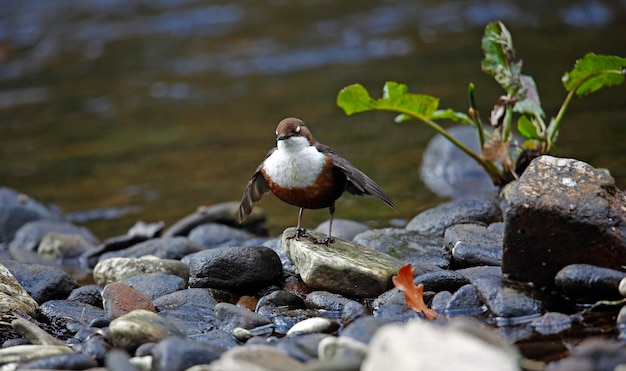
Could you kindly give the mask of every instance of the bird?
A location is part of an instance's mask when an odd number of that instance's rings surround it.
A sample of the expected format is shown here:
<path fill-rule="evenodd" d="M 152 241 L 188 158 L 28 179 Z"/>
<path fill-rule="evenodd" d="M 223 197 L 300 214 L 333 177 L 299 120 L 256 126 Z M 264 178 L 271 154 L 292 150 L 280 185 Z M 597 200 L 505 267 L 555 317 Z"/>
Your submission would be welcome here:
<path fill-rule="evenodd" d="M 314 239 L 315 243 L 329 245 L 334 241 L 332 237 L 332 226 L 335 210 L 335 201 L 346 191 L 351 194 L 360 196 L 367 195 L 374 196 L 395 210 L 395 205 L 379 185 L 328 146 L 321 143 L 315 139 L 308 128 L 302 120 L 290 117 L 279 122 L 276 131 L 276 146 L 268 152 L 265 159 L 256 169 L 247 184 L 237 214 L 237 219 L 240 224 L 250 215 L 254 206 L 264 194 L 270 191 L 280 200 L 300 208 L 295 234 L 291 238 L 297 239 L 306 235 L 306 231 L 302 226 L 303 209 L 314 209 L 329 208 L 330 216 L 327 238 L 318 240 Z"/>

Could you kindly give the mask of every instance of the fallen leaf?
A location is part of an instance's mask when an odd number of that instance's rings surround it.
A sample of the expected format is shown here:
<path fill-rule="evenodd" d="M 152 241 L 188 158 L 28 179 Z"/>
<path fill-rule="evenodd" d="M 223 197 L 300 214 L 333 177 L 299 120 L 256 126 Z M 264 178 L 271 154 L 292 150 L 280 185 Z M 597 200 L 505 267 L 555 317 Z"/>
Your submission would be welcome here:
<path fill-rule="evenodd" d="M 423 284 L 416 286 L 413 280 L 413 275 L 414 269 L 410 262 L 399 269 L 398 276 L 393 276 L 392 279 L 394 286 L 405 293 L 405 299 L 410 308 L 418 312 L 422 312 L 428 320 L 432 320 L 436 319 L 438 315 L 436 311 L 427 307 L 424 301 L 423 296 L 424 288 Z"/>

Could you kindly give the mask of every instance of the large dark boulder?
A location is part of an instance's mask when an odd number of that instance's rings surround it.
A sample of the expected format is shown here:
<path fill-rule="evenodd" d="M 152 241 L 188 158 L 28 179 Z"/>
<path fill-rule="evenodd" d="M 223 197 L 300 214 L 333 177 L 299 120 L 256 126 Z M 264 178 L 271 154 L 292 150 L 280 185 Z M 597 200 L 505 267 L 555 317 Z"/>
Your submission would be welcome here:
<path fill-rule="evenodd" d="M 505 216 L 504 246 L 502 260 L 502 272 L 515 279 L 532 282 L 540 286 L 551 286 L 558 271 L 567 265 L 581 263 L 620 270 L 626 263 L 626 196 L 616 187 L 614 179 L 605 171 L 596 169 L 585 163 L 577 160 L 543 156 L 534 160 L 510 191 Z"/>

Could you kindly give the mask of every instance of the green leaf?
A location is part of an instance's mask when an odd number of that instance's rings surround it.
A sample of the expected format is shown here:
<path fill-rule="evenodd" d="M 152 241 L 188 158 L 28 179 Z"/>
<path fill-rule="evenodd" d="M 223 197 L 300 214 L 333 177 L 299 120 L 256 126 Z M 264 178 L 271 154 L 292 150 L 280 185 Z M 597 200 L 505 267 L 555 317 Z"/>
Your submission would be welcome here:
<path fill-rule="evenodd" d="M 474 125 L 473 121 L 467 114 L 455 111 L 451 109 L 447 109 L 445 110 L 439 110 L 435 111 L 431 118 L 431 119 L 436 120 L 443 119 L 447 119 L 463 124 L 467 124 Z"/>
<path fill-rule="evenodd" d="M 533 122 L 525 116 L 523 115 L 519 117 L 517 124 L 517 128 L 521 135 L 528 139 L 537 139 L 541 140 L 542 139 L 539 134 L 537 128 Z"/>
<path fill-rule="evenodd" d="M 339 92 L 337 99 L 337 105 L 344 110 L 347 115 L 373 110 L 384 110 L 398 112 L 413 116 L 430 118 L 438 108 L 439 99 L 428 95 L 409 93 L 407 85 L 394 82 L 388 82 L 384 84 L 383 93 L 383 97 L 379 99 L 373 99 L 362 85 L 356 84 L 346 87 Z"/>
<path fill-rule="evenodd" d="M 483 71 L 492 76 L 505 90 L 509 95 L 516 96 L 521 87 L 519 77 L 522 66 L 522 61 L 515 61 L 515 52 L 511 35 L 502 22 L 492 22 L 486 26 L 481 44 L 485 57 L 481 64 Z"/>
<path fill-rule="evenodd" d="M 592 93 L 604 87 L 621 84 L 624 80 L 626 65 L 626 58 L 607 55 L 597 55 L 593 53 L 588 53 L 583 58 L 578 60 L 572 70 L 564 74 L 562 78 L 563 85 L 567 91 L 575 90 L 575 93 L 580 96 Z"/>

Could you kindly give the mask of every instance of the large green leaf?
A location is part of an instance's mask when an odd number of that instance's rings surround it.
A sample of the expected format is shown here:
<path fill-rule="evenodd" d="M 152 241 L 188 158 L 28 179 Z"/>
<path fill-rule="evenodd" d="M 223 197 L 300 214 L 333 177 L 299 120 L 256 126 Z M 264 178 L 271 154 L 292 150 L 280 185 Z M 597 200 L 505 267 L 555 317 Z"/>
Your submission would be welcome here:
<path fill-rule="evenodd" d="M 419 116 L 429 118 L 434 114 L 438 107 L 439 99 L 428 95 L 409 93 L 407 85 L 394 82 L 388 82 L 384 84 L 383 93 L 383 97 L 379 99 L 372 98 L 364 87 L 359 84 L 350 85 L 341 90 L 337 97 L 337 105 L 343 109 L 347 115 L 373 110 L 384 110 L 404 113 L 413 116 Z"/>
<path fill-rule="evenodd" d="M 528 139 L 533 139 L 542 140 L 542 139 L 538 132 L 536 125 L 529 119 L 524 115 L 519 117 L 517 124 L 517 128 L 521 135 Z"/>
<path fill-rule="evenodd" d="M 505 90 L 509 95 L 516 96 L 520 88 L 520 84 L 519 77 L 521 73 L 522 61 L 515 61 L 515 52 L 511 35 L 502 22 L 492 22 L 487 25 L 481 43 L 483 51 L 485 57 L 481 64 L 483 71 L 492 76 Z"/>
<path fill-rule="evenodd" d="M 580 96 L 592 93 L 604 87 L 621 84 L 624 80 L 624 76 L 626 67 L 626 58 L 607 55 L 597 55 L 593 53 L 588 53 L 583 58 L 578 60 L 572 70 L 564 74 L 562 78 L 563 85 L 567 91 L 571 91 L 575 89 L 575 93 Z"/>

